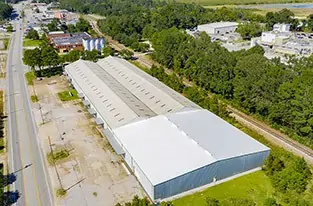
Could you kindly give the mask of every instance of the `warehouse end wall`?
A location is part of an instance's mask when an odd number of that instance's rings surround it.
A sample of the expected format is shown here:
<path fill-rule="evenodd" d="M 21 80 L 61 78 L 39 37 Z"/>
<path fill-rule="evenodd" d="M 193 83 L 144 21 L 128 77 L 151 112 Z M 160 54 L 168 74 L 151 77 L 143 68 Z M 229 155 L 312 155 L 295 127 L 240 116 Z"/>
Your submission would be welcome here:
<path fill-rule="evenodd" d="M 152 184 L 149 180 L 145 174 L 129 153 L 128 154 L 127 148 L 123 147 L 123 149 L 125 152 L 124 156 L 123 154 L 124 159 L 128 166 L 131 171 L 134 174 L 141 185 L 152 201 L 153 199 L 154 201 L 154 188 Z"/>
<path fill-rule="evenodd" d="M 248 171 L 262 166 L 264 161 L 267 157 L 271 151 L 264 151 L 256 153 L 233 158 L 218 161 L 212 164 L 198 169 L 191 172 L 175 178 L 163 183 L 154 186 L 154 199 L 162 199 L 170 197 L 189 190 L 223 179 L 236 175 L 240 173 Z"/>

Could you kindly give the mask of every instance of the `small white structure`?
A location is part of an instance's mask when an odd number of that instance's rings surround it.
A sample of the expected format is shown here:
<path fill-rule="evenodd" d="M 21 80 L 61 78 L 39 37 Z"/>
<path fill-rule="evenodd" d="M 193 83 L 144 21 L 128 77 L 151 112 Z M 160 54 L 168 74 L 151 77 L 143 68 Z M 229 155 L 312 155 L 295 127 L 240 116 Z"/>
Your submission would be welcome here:
<path fill-rule="evenodd" d="M 200 25 L 198 25 L 198 31 L 203 31 L 209 34 L 225 34 L 234 33 L 238 26 L 238 23 L 234 22 L 217 22 L 213 23 Z"/>
<path fill-rule="evenodd" d="M 270 31 L 268 32 L 262 32 L 261 41 L 262 44 L 265 45 L 271 46 L 274 45 L 280 45 L 286 43 L 291 38 L 292 34 L 289 32 L 278 32 Z"/>
<path fill-rule="evenodd" d="M 104 38 L 91 38 L 89 39 L 83 39 L 83 46 L 85 50 L 90 51 L 94 50 L 95 49 L 99 51 L 100 51 L 104 48 L 105 44 L 105 42 Z"/>
<path fill-rule="evenodd" d="M 273 31 L 276 32 L 290 32 L 290 24 L 275 24 L 273 27 Z"/>

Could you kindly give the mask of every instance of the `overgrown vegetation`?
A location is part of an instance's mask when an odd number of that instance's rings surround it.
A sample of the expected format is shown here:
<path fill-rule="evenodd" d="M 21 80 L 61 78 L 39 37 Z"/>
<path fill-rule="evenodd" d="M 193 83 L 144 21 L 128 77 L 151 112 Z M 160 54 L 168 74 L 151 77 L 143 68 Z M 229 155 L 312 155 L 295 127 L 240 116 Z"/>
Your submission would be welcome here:
<path fill-rule="evenodd" d="M 56 196 L 60 198 L 64 197 L 67 193 L 67 192 L 64 188 L 60 188 L 56 190 Z"/>
<path fill-rule="evenodd" d="M 34 103 L 38 102 L 39 100 L 37 96 L 38 95 L 31 95 L 31 101 Z"/>
<path fill-rule="evenodd" d="M 69 153 L 66 149 L 58 149 L 54 151 L 53 150 L 53 154 L 52 152 L 48 153 L 47 157 L 48 161 L 49 164 L 52 165 L 56 164 L 60 161 L 65 159 L 69 157 L 70 154 Z"/>
<path fill-rule="evenodd" d="M 33 71 L 29 71 L 31 72 L 27 72 L 25 75 L 27 82 L 28 85 L 33 85 L 33 80 L 35 80 L 36 76 L 35 77 L 35 72 Z"/>
<path fill-rule="evenodd" d="M 75 89 L 70 89 L 67 91 L 59 92 L 58 95 L 61 101 L 70 101 L 74 100 L 79 99 L 77 92 Z"/>
<path fill-rule="evenodd" d="M 35 29 L 31 28 L 28 32 L 26 36 L 27 39 L 35 40 L 39 40 L 40 38 L 38 33 Z"/>

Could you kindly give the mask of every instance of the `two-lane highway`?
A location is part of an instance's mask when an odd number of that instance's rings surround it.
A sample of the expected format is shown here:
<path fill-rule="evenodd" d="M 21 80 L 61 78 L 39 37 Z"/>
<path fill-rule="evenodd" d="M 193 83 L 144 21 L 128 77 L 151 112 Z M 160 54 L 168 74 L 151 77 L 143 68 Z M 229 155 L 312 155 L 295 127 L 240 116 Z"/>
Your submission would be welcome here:
<path fill-rule="evenodd" d="M 41 149 L 38 140 L 33 117 L 30 106 L 30 100 L 24 75 L 25 67 L 22 62 L 22 55 L 23 49 L 22 45 L 23 37 L 23 29 L 22 20 L 13 20 L 12 23 L 15 31 L 12 35 L 7 61 L 7 97 L 8 133 L 9 172 L 15 172 L 16 170 L 17 179 L 13 186 L 13 190 L 17 190 L 20 194 L 20 197 L 15 205 L 21 205 L 38 206 L 36 205 L 48 206 L 53 205 L 53 200 L 51 194 L 51 190 Z M 19 4 L 14 7 L 20 13 L 22 4 Z M 25 168 L 28 164 L 30 166 Z"/>

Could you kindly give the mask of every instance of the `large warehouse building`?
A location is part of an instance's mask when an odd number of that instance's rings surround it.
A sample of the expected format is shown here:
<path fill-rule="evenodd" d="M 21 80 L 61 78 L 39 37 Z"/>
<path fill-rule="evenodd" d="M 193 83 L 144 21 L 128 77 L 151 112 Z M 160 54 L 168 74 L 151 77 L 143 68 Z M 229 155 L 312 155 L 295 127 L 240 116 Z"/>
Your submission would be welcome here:
<path fill-rule="evenodd" d="M 89 112 L 95 117 L 98 124 L 103 126 L 103 131 L 105 135 L 117 154 L 121 155 L 148 195 L 153 200 L 160 200 L 242 173 L 262 166 L 264 159 L 269 155 L 269 148 L 263 145 L 207 110 L 203 109 L 157 80 L 126 61 L 115 57 L 108 57 L 95 63 L 79 60 L 65 67 L 65 72 L 69 80 L 78 92 Z"/>

